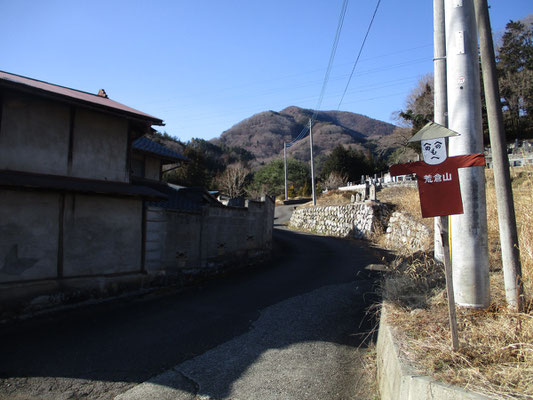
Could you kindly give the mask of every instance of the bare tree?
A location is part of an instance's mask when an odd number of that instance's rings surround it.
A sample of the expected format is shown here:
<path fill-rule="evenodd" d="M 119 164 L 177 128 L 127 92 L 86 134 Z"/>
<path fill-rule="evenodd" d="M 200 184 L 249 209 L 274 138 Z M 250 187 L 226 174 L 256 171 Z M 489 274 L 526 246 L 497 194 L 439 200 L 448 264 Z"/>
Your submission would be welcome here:
<path fill-rule="evenodd" d="M 405 106 L 405 110 L 395 113 L 395 117 L 401 122 L 402 127 L 412 127 L 412 134 L 413 134 L 424 126 L 429 121 L 433 119 L 433 93 L 434 89 L 433 76 L 432 74 L 426 74 L 419 79 L 416 87 L 412 89 L 406 99 Z"/>
<path fill-rule="evenodd" d="M 328 190 L 332 189 L 336 189 L 341 186 L 345 185 L 347 183 L 348 179 L 346 175 L 342 175 L 336 172 L 331 172 L 323 184 Z"/>
<path fill-rule="evenodd" d="M 221 174 L 217 177 L 216 181 L 218 185 L 225 194 L 231 198 L 238 197 L 245 194 L 245 187 L 249 173 L 249 171 L 240 163 L 229 167 Z"/>

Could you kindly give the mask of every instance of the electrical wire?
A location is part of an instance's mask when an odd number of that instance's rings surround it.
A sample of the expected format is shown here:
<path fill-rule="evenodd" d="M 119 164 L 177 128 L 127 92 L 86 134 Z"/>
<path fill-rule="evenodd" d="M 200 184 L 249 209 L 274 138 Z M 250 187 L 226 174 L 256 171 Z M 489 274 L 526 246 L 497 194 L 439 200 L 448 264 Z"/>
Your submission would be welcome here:
<path fill-rule="evenodd" d="M 356 67 L 359 61 L 361 55 L 368 36 L 370 32 L 373 23 L 381 2 L 381 0 L 378 0 L 372 17 L 370 22 L 366 33 L 362 43 L 352 69 L 344 91 L 337 107 L 337 110 L 339 110 L 348 88 L 354 73 Z"/>
<path fill-rule="evenodd" d="M 319 109 L 320 109 L 329 79 L 340 37 L 348 4 L 348 0 L 343 0 L 334 41 L 332 47 L 329 60 L 328 65 L 322 86 L 318 101 L 313 114 L 311 118 L 311 124 L 315 119 Z M 300 140 L 304 138 L 307 134 L 309 130 L 309 127 L 304 127 L 297 137 L 289 143 L 285 144 L 286 148 L 292 146 L 295 142 Z"/>

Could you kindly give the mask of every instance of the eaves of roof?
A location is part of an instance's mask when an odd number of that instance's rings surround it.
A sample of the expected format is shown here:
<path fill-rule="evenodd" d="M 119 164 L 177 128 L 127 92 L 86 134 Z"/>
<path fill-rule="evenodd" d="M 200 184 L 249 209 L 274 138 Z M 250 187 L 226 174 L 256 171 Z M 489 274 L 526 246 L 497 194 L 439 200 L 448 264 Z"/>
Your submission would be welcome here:
<path fill-rule="evenodd" d="M 137 139 L 133 142 L 132 146 L 134 150 L 139 152 L 151 154 L 156 156 L 166 163 L 176 163 L 182 161 L 189 161 L 188 159 L 179 153 L 172 150 L 163 145 L 162 145 L 143 136 Z"/>
<path fill-rule="evenodd" d="M 44 190 L 65 191 L 78 193 L 104 195 L 123 197 L 134 197 L 152 201 L 160 201 L 169 199 L 167 195 L 149 187 L 122 182 L 115 182 L 94 180 L 63 176 L 39 174 L 15 171 L 0 170 L 0 188 L 40 190 Z"/>
<path fill-rule="evenodd" d="M 5 87 L 20 91 L 28 92 L 46 97 L 50 97 L 70 103 L 90 108 L 94 108 L 123 116 L 125 117 L 150 123 L 150 125 L 164 125 L 163 121 L 160 119 L 127 106 L 105 97 L 49 83 L 18 75 L 0 71 L 0 87 Z"/>

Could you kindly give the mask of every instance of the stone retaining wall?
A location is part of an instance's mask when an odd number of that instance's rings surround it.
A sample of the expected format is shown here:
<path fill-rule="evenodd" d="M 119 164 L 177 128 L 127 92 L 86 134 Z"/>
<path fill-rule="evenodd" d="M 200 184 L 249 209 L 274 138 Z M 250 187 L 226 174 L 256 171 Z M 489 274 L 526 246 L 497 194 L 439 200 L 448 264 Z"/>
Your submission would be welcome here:
<path fill-rule="evenodd" d="M 289 228 L 325 235 L 339 237 L 351 237 L 359 239 L 368 239 L 373 233 L 386 232 L 387 243 L 389 248 L 406 250 L 412 252 L 431 249 L 433 235 L 431 229 L 417 221 L 408 215 L 400 212 L 392 212 L 392 208 L 387 204 L 376 202 L 359 203 L 335 206 L 305 207 L 296 209 L 293 213 L 289 223 Z"/>
<path fill-rule="evenodd" d="M 386 230 L 387 243 L 390 248 L 397 249 L 404 249 L 410 252 L 422 251 L 426 251 L 431 248 L 433 235 L 432 230 L 425 225 L 417 221 L 407 214 L 399 212 L 393 212 L 389 220 Z"/>
<path fill-rule="evenodd" d="M 367 202 L 336 206 L 306 207 L 297 209 L 293 212 L 288 226 L 293 229 L 307 231 L 319 234 L 340 237 L 368 238 L 370 234 L 379 230 L 385 231 L 387 221 L 391 211 L 387 205 L 373 202 Z"/>

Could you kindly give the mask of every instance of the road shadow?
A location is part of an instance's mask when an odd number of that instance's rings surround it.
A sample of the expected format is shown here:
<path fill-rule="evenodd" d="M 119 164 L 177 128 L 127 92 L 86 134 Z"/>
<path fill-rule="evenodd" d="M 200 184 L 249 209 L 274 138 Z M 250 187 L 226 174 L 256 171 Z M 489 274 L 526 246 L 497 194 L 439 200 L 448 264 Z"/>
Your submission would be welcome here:
<path fill-rule="evenodd" d="M 213 366 L 220 372 L 212 381 L 212 393 L 222 397 L 231 392 L 232 385 L 249 372 L 257 360 L 272 355 L 272 350 L 281 350 L 316 342 L 356 348 L 365 345 L 364 337 L 375 327 L 375 315 L 367 313 L 367 309 L 379 301 L 373 284 L 380 273 L 365 270 L 365 266 L 377 261 L 375 254 L 362 242 L 310 235 L 276 229 L 274 234 L 275 252 L 272 264 L 240 271 L 180 293 L 170 292 L 108 303 L 41 317 L 9 327 L 3 327 L 0 336 L 0 379 L 16 378 L 62 377 L 86 381 L 114 383 L 141 383 L 162 372 L 180 365 L 185 366 L 183 374 L 193 377 L 204 372 L 214 377 Z M 191 391 L 190 381 L 177 385 L 180 390 Z M 234 347 L 238 337 L 244 338 L 240 346 Z"/>

